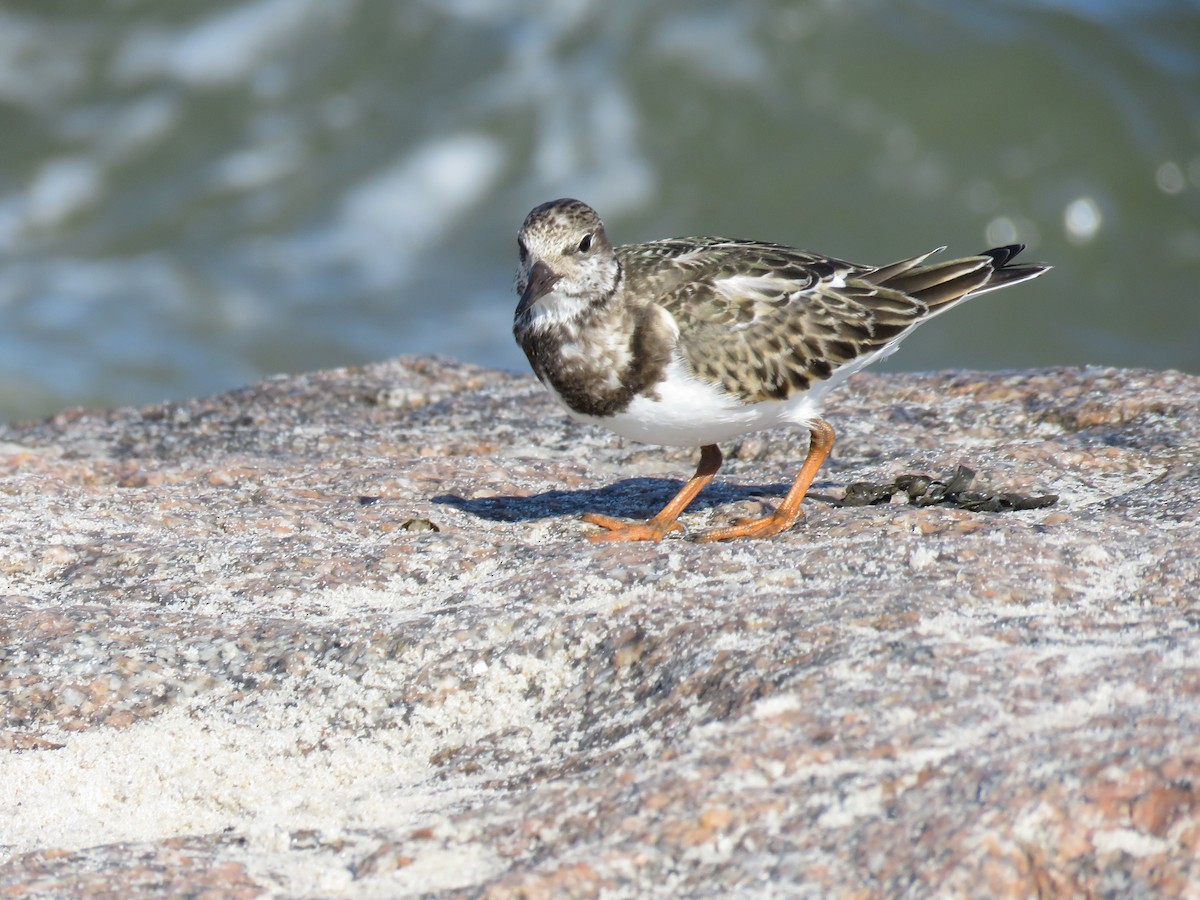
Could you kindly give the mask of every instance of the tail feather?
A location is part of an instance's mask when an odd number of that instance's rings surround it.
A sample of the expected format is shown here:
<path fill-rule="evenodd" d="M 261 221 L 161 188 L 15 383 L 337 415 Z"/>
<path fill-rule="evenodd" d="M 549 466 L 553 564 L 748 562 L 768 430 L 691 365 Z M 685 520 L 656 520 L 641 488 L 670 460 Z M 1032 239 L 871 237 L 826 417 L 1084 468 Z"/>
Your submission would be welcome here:
<path fill-rule="evenodd" d="M 871 281 L 881 284 L 886 284 L 891 280 L 921 265 L 931 256 L 944 251 L 946 247 L 942 246 L 921 255 L 876 268 L 870 274 Z"/>
<path fill-rule="evenodd" d="M 972 257 L 947 261 L 913 270 L 888 282 L 887 286 L 929 302 L 925 295 L 934 289 L 953 284 L 961 285 L 963 293 L 986 282 L 990 274 L 991 268 L 990 261 L 985 257 Z"/>
<path fill-rule="evenodd" d="M 1051 267 L 1038 264 L 1008 265 L 1024 248 L 1024 244 L 1012 244 L 984 251 L 980 255 L 926 265 L 920 265 L 930 254 L 882 267 L 873 273 L 876 283 L 919 299 L 930 307 L 931 313 L 967 297 L 1024 281 L 1041 275 Z"/>
<path fill-rule="evenodd" d="M 992 259 L 994 267 L 998 269 L 1004 267 L 1014 258 L 1026 248 L 1024 244 L 1016 243 L 982 251 L 981 256 L 986 256 Z"/>
<path fill-rule="evenodd" d="M 988 290 L 1027 280 L 1038 276 L 1049 270 L 1051 266 L 1034 263 L 1025 263 L 1017 265 L 1009 265 L 1010 261 L 1025 248 L 1023 244 L 1014 244 L 986 251 L 982 255 L 991 257 L 993 261 L 993 273 L 986 286 Z"/>

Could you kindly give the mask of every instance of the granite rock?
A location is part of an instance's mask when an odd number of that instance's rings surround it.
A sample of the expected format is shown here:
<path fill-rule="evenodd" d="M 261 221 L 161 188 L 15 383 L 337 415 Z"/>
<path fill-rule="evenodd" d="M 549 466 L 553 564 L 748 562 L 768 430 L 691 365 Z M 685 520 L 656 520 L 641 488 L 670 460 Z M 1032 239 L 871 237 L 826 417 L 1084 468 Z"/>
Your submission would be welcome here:
<path fill-rule="evenodd" d="M 634 445 L 567 420 L 531 378 L 426 357 L 276 379 L 213 398 L 134 409 L 73 411 L 0 430 L 0 895 L 360 896 L 911 895 L 1200 895 L 1200 378 L 1178 373 L 1098 369 L 854 377 L 827 410 L 840 438 L 795 530 L 769 540 L 708 546 L 676 533 L 660 544 L 591 545 L 582 512 L 647 517 L 670 497 L 695 464 L 695 452 Z M 722 474 L 681 520 L 690 534 L 778 503 L 808 445 L 805 433 L 773 432 L 730 445 Z M 945 479 L 963 464 L 983 490 L 1059 497 L 1049 508 L 996 512 L 892 502 L 841 506 L 847 485 L 917 473 Z"/>

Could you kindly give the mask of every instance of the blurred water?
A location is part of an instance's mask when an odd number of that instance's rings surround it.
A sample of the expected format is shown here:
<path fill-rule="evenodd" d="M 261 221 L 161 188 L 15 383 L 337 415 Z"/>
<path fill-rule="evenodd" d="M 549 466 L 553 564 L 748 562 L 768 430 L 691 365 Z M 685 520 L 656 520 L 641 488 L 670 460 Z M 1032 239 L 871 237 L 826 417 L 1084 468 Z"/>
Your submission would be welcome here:
<path fill-rule="evenodd" d="M 911 338 L 889 365 L 906 369 L 1100 363 L 1200 371 L 1200 3 L 1180 0 L 823 0 L 744 3 L 533 0 L 231 0 L 168 5 L 147 0 L 8 0 L 0 13 L 0 420 L 48 413 L 68 405 L 141 403 L 220 390 L 270 374 L 366 361 L 404 352 L 439 352 L 494 366 L 525 367 L 510 335 L 516 230 L 529 207 L 556 196 L 575 195 L 597 207 L 618 242 L 701 232 L 779 240 L 867 262 L 884 262 L 946 243 L 954 253 L 1018 239 L 1057 270 L 1041 280 L 955 311 Z"/>

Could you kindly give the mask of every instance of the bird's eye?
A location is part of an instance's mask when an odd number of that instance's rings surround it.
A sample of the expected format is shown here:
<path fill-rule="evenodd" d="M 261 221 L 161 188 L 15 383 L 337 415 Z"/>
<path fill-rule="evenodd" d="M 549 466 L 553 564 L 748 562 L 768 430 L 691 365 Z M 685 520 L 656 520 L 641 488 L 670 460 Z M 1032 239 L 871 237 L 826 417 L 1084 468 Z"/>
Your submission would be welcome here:
<path fill-rule="evenodd" d="M 584 253 L 588 252 L 592 245 L 593 237 L 592 233 L 586 233 L 579 242 L 578 249 L 579 252 Z"/>
<path fill-rule="evenodd" d="M 527 249 L 523 241 L 518 238 L 518 243 L 519 259 L 523 262 L 527 259 L 528 253 Z"/>

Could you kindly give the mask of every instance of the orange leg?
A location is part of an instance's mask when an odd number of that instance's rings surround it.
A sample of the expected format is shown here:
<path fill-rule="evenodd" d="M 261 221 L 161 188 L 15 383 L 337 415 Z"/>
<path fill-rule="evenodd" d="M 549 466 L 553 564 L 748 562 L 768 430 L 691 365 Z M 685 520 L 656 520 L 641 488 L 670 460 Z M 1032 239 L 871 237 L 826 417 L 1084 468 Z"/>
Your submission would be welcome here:
<path fill-rule="evenodd" d="M 798 476 L 782 502 L 773 514 L 760 519 L 740 521 L 731 526 L 710 531 L 697 536 L 696 540 L 703 542 L 727 540 L 742 537 L 758 538 L 772 536 L 790 528 L 800 515 L 800 506 L 815 476 L 832 449 L 835 437 L 834 429 L 825 421 L 817 419 L 811 427 L 810 449 Z"/>
<path fill-rule="evenodd" d="M 587 536 L 593 541 L 638 541 L 642 540 L 659 541 L 668 533 L 681 528 L 675 520 L 691 503 L 703 488 L 709 484 L 719 469 L 722 462 L 721 452 L 716 445 L 704 445 L 701 449 L 701 457 L 696 472 L 676 495 L 656 516 L 644 523 L 628 522 L 597 514 L 585 514 L 584 520 L 608 530 Z"/>

